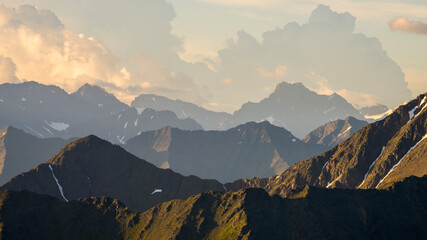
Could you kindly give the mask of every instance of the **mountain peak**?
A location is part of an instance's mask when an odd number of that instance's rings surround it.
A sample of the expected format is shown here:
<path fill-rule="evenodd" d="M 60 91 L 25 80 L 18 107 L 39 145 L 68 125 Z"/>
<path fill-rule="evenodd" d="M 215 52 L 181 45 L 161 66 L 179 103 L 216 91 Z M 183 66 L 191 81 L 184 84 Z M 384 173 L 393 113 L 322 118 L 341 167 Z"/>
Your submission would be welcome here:
<path fill-rule="evenodd" d="M 106 95 L 104 94 L 108 94 L 106 90 L 96 85 L 92 85 L 88 83 L 86 83 L 78 89 L 75 93 L 76 94 L 78 94 L 82 96 L 89 94 L 101 94 L 99 93 Z"/>
<path fill-rule="evenodd" d="M 285 92 L 284 93 L 291 91 L 309 91 L 309 89 L 308 89 L 301 83 L 300 82 L 294 83 L 280 82 L 282 83 L 277 84 L 275 89 L 274 92 L 275 93 Z"/>

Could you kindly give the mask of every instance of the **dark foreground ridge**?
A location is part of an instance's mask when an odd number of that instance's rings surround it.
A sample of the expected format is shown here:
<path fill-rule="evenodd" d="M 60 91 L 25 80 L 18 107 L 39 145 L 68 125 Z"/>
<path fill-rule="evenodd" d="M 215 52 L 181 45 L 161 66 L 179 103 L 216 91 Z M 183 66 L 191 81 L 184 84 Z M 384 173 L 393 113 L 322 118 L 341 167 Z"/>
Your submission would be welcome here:
<path fill-rule="evenodd" d="M 284 199 L 276 195 L 271 197 L 263 189 L 247 189 L 234 192 L 208 192 L 195 195 L 185 200 L 175 200 L 161 204 L 143 213 L 134 214 L 118 201 L 103 197 L 76 200 L 67 203 L 51 197 L 28 192 L 0 191 L 0 221 L 2 222 L 1 239 L 157 239 L 279 239 L 421 239 L 427 235 L 427 213 L 426 209 L 427 195 L 427 175 L 422 178 L 410 177 L 386 190 L 350 190 L 317 188 L 308 186 L 292 190 L 292 198 Z"/>

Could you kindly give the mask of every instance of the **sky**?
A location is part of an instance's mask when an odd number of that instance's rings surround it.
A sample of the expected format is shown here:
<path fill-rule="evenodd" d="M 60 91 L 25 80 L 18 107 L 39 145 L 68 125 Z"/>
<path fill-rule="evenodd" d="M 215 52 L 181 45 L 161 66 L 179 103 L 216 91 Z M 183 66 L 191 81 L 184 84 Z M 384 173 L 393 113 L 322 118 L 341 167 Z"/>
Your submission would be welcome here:
<path fill-rule="evenodd" d="M 365 106 L 381 103 L 393 108 L 407 100 L 427 91 L 427 0 L 421 0 L 235 0 L 72 0 L 0 0 L 0 83 L 34 80 L 46 84 L 56 84 L 71 93 L 86 82 L 98 85 L 113 93 L 121 100 L 129 104 L 140 93 L 152 93 L 195 103 L 212 110 L 232 112 L 248 101 L 257 102 L 269 95 L 279 82 L 301 82 L 307 87 L 321 94 L 338 93 L 356 106 Z"/>

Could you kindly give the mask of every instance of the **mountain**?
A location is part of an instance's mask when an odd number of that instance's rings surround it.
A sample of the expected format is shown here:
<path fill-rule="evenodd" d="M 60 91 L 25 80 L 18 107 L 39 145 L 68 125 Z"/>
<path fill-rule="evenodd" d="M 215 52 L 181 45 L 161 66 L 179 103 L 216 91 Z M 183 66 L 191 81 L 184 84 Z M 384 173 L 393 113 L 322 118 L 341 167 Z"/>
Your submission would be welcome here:
<path fill-rule="evenodd" d="M 84 136 L 88 134 L 96 135 L 113 143 L 123 143 L 143 132 L 161 129 L 166 126 L 170 126 L 185 130 L 203 130 L 202 126 L 192 119 L 188 118 L 184 119 L 178 119 L 175 113 L 171 111 L 157 111 L 150 109 L 145 109 L 139 112 L 134 108 L 130 108 L 121 112 L 117 115 L 104 118 L 98 121 L 79 122 L 71 126 L 69 130 L 73 135 L 80 136 Z"/>
<path fill-rule="evenodd" d="M 0 128 L 12 125 L 38 137 L 46 138 L 47 137 L 56 137 L 65 134 L 72 123 L 80 121 L 87 121 L 102 118 L 110 115 L 100 108 L 81 99 L 70 95 L 59 87 L 43 85 L 35 82 L 25 82 L 18 84 L 10 84 L 8 83 L 0 85 L 0 111 L 2 114 L 0 117 Z"/>
<path fill-rule="evenodd" d="M 198 123 L 191 119 L 178 119 L 174 113 L 165 111 L 160 112 L 147 109 L 140 114 L 135 110 L 120 101 L 100 87 L 86 84 L 73 94 L 69 94 L 59 87 L 43 85 L 35 82 L 26 82 L 18 84 L 0 84 L 0 110 L 2 114 L 0 118 L 0 128 L 12 125 L 37 137 L 46 138 L 54 137 L 69 138 L 86 136 L 90 134 L 96 134 L 114 143 L 122 142 L 137 135 L 140 131 L 156 130 L 168 125 L 190 130 L 203 129 Z"/>
<path fill-rule="evenodd" d="M 350 138 L 328 151 L 318 156 L 296 163 L 280 175 L 268 178 L 241 179 L 232 184 L 226 185 L 227 189 L 239 189 L 243 187 L 260 187 L 265 189 L 271 194 L 279 194 L 286 197 L 292 188 L 307 185 L 330 188 L 371 189 L 383 189 L 394 183 L 412 175 L 421 177 L 427 173 L 427 134 L 427 94 L 422 94 L 412 101 L 400 106 L 391 114 L 382 120 L 367 125 L 354 134 Z"/>
<path fill-rule="evenodd" d="M 155 95 L 144 94 L 138 97 L 132 102 L 131 106 L 137 108 L 151 108 L 157 110 L 170 110 L 176 113 L 179 118 L 188 117 L 194 119 L 199 123 L 207 130 L 226 130 L 251 121 L 261 122 L 266 120 L 275 125 L 286 128 L 296 136 L 302 138 L 312 130 L 328 122 L 352 116 L 359 119 L 363 119 L 363 116 L 349 103 L 343 98 L 337 94 L 327 95 L 320 95 L 306 88 L 300 83 L 293 84 L 282 82 L 276 86 L 275 91 L 268 97 L 257 103 L 248 102 L 231 115 L 226 113 L 220 113 L 209 111 L 196 105 L 178 100 L 174 101 L 167 98 Z"/>
<path fill-rule="evenodd" d="M 326 123 L 326 124 L 319 127 L 308 134 L 302 141 L 308 143 L 325 145 L 331 148 L 346 140 L 356 132 L 358 131 L 368 123 L 365 121 L 359 120 L 352 117 L 348 117 L 344 120 L 337 120 L 330 122 Z"/>
<path fill-rule="evenodd" d="M 260 123 L 250 122 L 226 131 L 188 131 L 167 127 L 156 131 L 144 132 L 127 142 L 123 147 L 129 152 L 149 161 L 159 167 L 171 169 L 184 175 L 195 175 L 202 178 L 216 179 L 223 183 L 247 177 L 265 177 L 281 173 L 291 165 L 295 163 L 325 151 L 326 147 L 315 144 L 308 144 L 301 141 L 284 128 L 278 127 L 266 121 Z"/>
<path fill-rule="evenodd" d="M 387 190 L 354 190 L 324 189 L 312 187 L 305 187 L 293 190 L 292 198 L 284 199 L 277 196 L 270 196 L 261 189 L 248 189 L 235 192 L 208 192 L 195 195 L 185 200 L 174 200 L 161 204 L 142 213 L 132 213 L 118 201 L 108 198 L 98 198 L 82 199 L 66 203 L 51 197 L 28 192 L 0 191 L 0 220 L 2 224 L 0 231 L 1 239 L 32 239 L 36 240 L 65 239 L 152 239 L 160 240 L 167 239 L 255 239 L 259 240 L 270 239 L 422 239 L 427 233 L 425 203 L 427 199 L 427 177 L 419 178 L 411 177 Z"/>
<path fill-rule="evenodd" d="M 25 173 L 18 175 L 0 188 L 4 190 L 26 190 L 55 197 L 67 201 L 82 198 L 105 196 L 118 199 L 131 209 L 137 211 L 143 211 L 159 203 L 179 198 L 186 198 L 194 194 L 209 190 L 220 190 L 224 189 L 222 184 L 214 180 L 203 180 L 193 176 L 185 177 L 170 170 L 160 169 L 151 164 L 128 153 L 120 147 L 94 136 L 89 136 L 77 140 L 67 145 L 57 154 L 48 161 Z"/>
<path fill-rule="evenodd" d="M 117 99 L 114 95 L 107 92 L 101 87 L 95 85 L 91 85 L 86 83 L 75 92 L 70 95 L 75 96 L 102 109 L 106 112 L 108 112 L 112 115 L 116 115 L 123 111 L 128 110 L 129 106 L 122 102 Z"/>
<path fill-rule="evenodd" d="M 21 173 L 29 170 L 50 158 L 60 150 L 64 146 L 72 140 L 66 140 L 59 138 L 55 138 L 41 139 L 28 134 L 23 131 L 10 126 L 8 126 L 0 131 L 0 184 L 4 184 L 10 180 L 15 176 Z"/>
<path fill-rule="evenodd" d="M 268 97 L 257 103 L 249 102 L 245 104 L 230 117 L 225 121 L 224 125 L 228 127 L 233 127 L 241 123 L 252 121 L 261 121 L 266 120 L 275 125 L 286 128 L 296 136 L 302 138 L 311 130 L 328 122 L 352 116 L 359 119 L 364 119 L 355 108 L 343 98 L 337 94 L 327 95 L 320 95 L 308 89 L 301 83 L 290 83 L 282 82 L 276 86 L 275 91 Z"/>
<path fill-rule="evenodd" d="M 230 114 L 222 112 L 214 112 L 198 106 L 192 103 L 186 102 L 179 100 L 172 100 L 165 97 L 151 94 L 142 94 L 135 98 L 131 105 L 133 107 L 140 109 L 150 108 L 156 110 L 160 111 L 165 110 L 169 110 L 175 112 L 179 118 L 191 118 L 193 119 L 202 125 L 204 129 L 209 130 L 215 130 L 224 129 L 221 124 L 226 118 L 230 117 Z"/>
<path fill-rule="evenodd" d="M 386 116 L 393 112 L 393 110 L 384 105 L 379 104 L 377 105 L 364 107 L 359 109 L 359 113 L 366 119 L 371 120 L 377 120 L 381 119 Z"/>

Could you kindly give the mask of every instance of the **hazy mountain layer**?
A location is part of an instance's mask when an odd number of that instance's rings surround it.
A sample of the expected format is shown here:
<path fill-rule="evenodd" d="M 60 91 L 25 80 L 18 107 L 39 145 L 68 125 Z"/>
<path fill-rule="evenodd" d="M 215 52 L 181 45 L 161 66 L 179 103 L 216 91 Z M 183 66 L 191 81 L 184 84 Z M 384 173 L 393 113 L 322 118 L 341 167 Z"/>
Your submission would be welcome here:
<path fill-rule="evenodd" d="M 168 127 L 156 131 L 144 132 L 127 142 L 123 148 L 139 157 L 147 160 L 159 167 L 168 168 L 185 175 L 193 175 L 209 179 L 216 179 L 224 183 L 242 178 L 263 177 L 280 174 L 290 166 L 297 162 L 323 152 L 327 147 L 315 144 L 306 144 L 298 139 L 285 129 L 272 125 L 266 121 L 260 123 L 250 122 L 226 131 L 186 131 L 174 128 Z"/>
<path fill-rule="evenodd" d="M 166 126 L 171 126 L 189 130 L 198 130 L 203 128 L 192 119 L 179 119 L 172 111 L 156 111 L 149 109 L 139 112 L 123 103 L 100 87 L 86 84 L 73 94 L 69 94 L 55 86 L 48 86 L 33 82 L 26 82 L 18 84 L 0 84 L 0 118 L 0 128 L 12 125 L 37 137 L 45 138 L 56 137 L 66 138 L 86 136 L 90 134 L 95 134 L 115 143 L 123 142 L 135 136 L 142 131 L 156 130 Z"/>
<path fill-rule="evenodd" d="M 133 107 L 140 109 L 151 108 L 159 111 L 164 110 L 169 110 L 175 112 L 179 118 L 191 118 L 193 119 L 202 125 L 204 129 L 209 130 L 213 130 L 224 129 L 222 123 L 226 118 L 230 117 L 230 114 L 222 112 L 218 112 L 210 111 L 206 109 L 196 105 L 192 103 L 186 102 L 179 100 L 172 100 L 165 97 L 151 94 L 142 94 L 135 98 L 131 105 Z"/>
<path fill-rule="evenodd" d="M 206 110 L 193 104 L 154 95 L 141 95 L 132 102 L 131 106 L 138 108 L 152 108 L 158 110 L 170 110 L 175 112 L 180 118 L 189 117 L 200 123 L 206 130 L 229 129 L 250 121 L 260 122 L 266 120 L 275 125 L 286 128 L 296 136 L 302 138 L 312 130 L 328 122 L 352 116 L 359 119 L 363 119 L 363 116 L 350 104 L 343 98 L 337 94 L 329 95 L 320 95 L 306 88 L 300 83 L 290 84 L 283 82 L 276 86 L 276 90 L 269 96 L 258 103 L 247 102 L 233 114 L 218 113 Z"/>
<path fill-rule="evenodd" d="M 29 170 L 51 158 L 55 154 L 64 146 L 72 140 L 64 140 L 60 138 L 55 138 L 43 139 L 35 137 L 20 130 L 9 126 L 0 131 L 0 184 L 3 184 L 10 180 L 15 176 Z"/>

